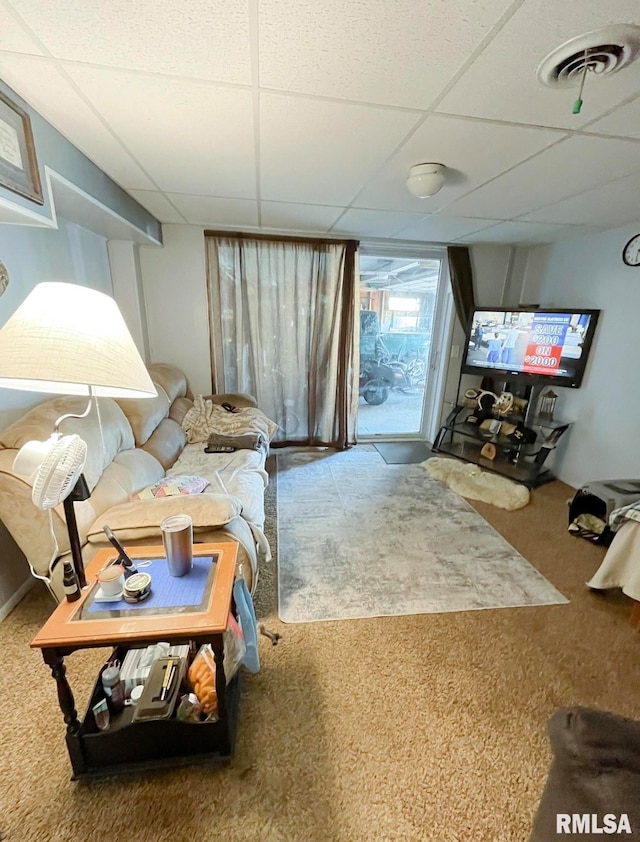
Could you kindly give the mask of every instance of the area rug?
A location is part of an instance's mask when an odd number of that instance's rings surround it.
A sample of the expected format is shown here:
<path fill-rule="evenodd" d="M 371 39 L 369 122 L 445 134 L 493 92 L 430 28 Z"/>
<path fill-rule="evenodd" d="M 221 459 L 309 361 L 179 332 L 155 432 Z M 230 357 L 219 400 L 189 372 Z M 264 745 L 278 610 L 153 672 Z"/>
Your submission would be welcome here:
<path fill-rule="evenodd" d="M 477 465 L 448 458 L 436 457 L 423 462 L 422 466 L 432 479 L 443 481 L 454 491 L 466 498 L 485 502 L 510 511 L 522 508 L 530 502 L 530 492 L 526 487 L 505 477 L 483 470 Z"/>
<path fill-rule="evenodd" d="M 348 451 L 287 451 L 278 454 L 278 612 L 282 622 L 293 623 L 567 603 L 566 598 L 500 536 L 465 500 L 442 483 L 432 480 L 420 465 L 387 465 L 376 450 L 355 448 Z"/>
<path fill-rule="evenodd" d="M 424 441 L 402 441 L 398 442 L 383 442 L 374 444 L 374 446 L 387 464 L 405 464 L 422 463 L 432 457 L 431 444 Z"/>

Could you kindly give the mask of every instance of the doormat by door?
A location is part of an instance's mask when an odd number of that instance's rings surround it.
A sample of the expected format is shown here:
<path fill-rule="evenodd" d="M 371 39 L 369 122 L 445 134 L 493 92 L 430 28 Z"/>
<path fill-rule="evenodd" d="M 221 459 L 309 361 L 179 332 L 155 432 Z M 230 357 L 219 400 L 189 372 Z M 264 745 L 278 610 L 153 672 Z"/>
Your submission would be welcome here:
<path fill-rule="evenodd" d="M 432 451 L 430 443 L 423 441 L 403 441 L 401 442 L 393 442 L 377 443 L 373 445 L 387 464 L 408 464 L 421 463 L 435 455 Z"/>
<path fill-rule="evenodd" d="M 357 447 L 347 451 L 307 450 L 278 454 L 278 613 L 282 622 L 293 623 L 513 607 L 560 604 L 568 601 L 460 496 L 441 483 L 431 479 L 421 465 L 387 465 L 377 451 Z"/>

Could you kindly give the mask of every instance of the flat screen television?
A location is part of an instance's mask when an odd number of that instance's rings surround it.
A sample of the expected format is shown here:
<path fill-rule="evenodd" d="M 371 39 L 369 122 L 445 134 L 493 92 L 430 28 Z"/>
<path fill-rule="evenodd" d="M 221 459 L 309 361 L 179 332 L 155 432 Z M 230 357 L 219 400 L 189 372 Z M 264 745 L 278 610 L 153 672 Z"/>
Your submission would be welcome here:
<path fill-rule="evenodd" d="M 462 369 L 464 373 L 486 375 L 533 385 L 545 383 L 574 388 L 580 387 L 600 310 L 510 308 L 479 308 L 474 311 L 467 335 Z"/>

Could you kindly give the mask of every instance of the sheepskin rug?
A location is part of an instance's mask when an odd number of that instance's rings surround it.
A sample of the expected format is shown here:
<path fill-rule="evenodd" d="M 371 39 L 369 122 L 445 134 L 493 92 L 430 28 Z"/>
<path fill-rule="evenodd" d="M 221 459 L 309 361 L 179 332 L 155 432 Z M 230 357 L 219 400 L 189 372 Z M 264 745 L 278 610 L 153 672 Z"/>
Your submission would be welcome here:
<path fill-rule="evenodd" d="M 522 508 L 528 504 L 530 497 L 530 492 L 525 486 L 493 473 L 484 471 L 475 464 L 467 463 L 454 459 L 433 457 L 420 464 L 433 479 L 445 482 L 455 492 L 466 498 L 482 501 L 507 510 L 514 510 Z"/>

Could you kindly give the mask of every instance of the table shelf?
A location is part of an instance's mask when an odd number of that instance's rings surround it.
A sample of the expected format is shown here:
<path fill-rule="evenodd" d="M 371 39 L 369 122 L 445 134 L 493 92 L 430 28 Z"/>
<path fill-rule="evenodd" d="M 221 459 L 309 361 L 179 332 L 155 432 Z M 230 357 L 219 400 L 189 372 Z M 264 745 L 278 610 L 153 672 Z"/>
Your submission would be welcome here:
<path fill-rule="evenodd" d="M 132 721 L 134 706 L 126 706 L 123 711 L 111 717 L 109 728 L 104 731 L 98 730 L 92 712 L 93 704 L 103 698 L 99 677 L 79 730 L 76 734 L 67 734 L 67 745 L 71 757 L 82 756 L 82 768 L 74 768 L 74 779 L 92 778 L 116 775 L 165 766 L 185 765 L 197 758 L 204 760 L 229 760 L 233 753 L 236 735 L 240 690 L 240 676 L 238 672 L 226 688 L 227 717 L 209 722 L 185 722 L 175 718 L 175 710 L 171 718 L 140 721 Z"/>
<path fill-rule="evenodd" d="M 532 488 L 555 479 L 551 471 L 544 467 L 544 463 L 560 437 L 569 426 L 568 422 L 537 417 L 530 418 L 525 426 L 536 433 L 536 441 L 528 443 L 515 441 L 500 432 L 494 433 L 481 429 L 478 424 L 469 423 L 467 419 L 473 413 L 469 407 L 456 406 L 438 433 L 432 449 L 436 452 L 446 454 L 478 465 L 485 469 L 501 475 Z M 492 460 L 481 454 L 482 448 L 489 443 L 495 446 L 496 454 Z M 504 423 L 516 423 L 516 418 L 496 416 L 492 419 Z"/>

